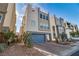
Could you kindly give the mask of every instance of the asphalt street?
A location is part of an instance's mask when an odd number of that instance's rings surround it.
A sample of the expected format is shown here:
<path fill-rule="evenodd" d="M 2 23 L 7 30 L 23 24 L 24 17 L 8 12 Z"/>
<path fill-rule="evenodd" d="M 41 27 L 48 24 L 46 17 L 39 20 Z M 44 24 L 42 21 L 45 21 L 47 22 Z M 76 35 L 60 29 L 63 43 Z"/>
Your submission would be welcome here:
<path fill-rule="evenodd" d="M 79 56 L 79 51 L 76 52 L 70 56 Z"/>

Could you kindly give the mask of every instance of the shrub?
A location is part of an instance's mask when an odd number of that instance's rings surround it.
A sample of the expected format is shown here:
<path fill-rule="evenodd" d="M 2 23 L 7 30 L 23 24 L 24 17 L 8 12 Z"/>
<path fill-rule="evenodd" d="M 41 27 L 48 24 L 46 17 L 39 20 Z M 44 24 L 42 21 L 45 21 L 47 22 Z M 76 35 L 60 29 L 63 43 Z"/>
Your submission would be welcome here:
<path fill-rule="evenodd" d="M 3 52 L 6 48 L 7 47 L 6 44 L 0 44 L 0 52 Z"/>
<path fill-rule="evenodd" d="M 10 43 L 14 41 L 15 39 L 15 34 L 12 32 L 7 32 L 3 34 L 5 35 L 4 36 L 5 38 L 7 43 L 9 43 L 10 41 Z"/>
<path fill-rule="evenodd" d="M 78 31 L 76 32 L 70 32 L 70 35 L 73 37 L 77 37 L 75 36 L 79 37 L 79 32 Z"/>

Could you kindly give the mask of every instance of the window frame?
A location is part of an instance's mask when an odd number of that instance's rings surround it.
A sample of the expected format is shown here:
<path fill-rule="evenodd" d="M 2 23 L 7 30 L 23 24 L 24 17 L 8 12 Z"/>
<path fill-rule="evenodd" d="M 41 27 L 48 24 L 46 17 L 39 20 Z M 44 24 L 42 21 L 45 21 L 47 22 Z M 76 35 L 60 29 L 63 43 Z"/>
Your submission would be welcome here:
<path fill-rule="evenodd" d="M 45 17 L 47 16 L 43 15 L 43 19 L 45 19 Z"/>
<path fill-rule="evenodd" d="M 46 20 L 48 20 L 48 14 L 46 17 Z"/>
<path fill-rule="evenodd" d="M 43 16 L 40 12 L 40 18 L 43 18 Z"/>

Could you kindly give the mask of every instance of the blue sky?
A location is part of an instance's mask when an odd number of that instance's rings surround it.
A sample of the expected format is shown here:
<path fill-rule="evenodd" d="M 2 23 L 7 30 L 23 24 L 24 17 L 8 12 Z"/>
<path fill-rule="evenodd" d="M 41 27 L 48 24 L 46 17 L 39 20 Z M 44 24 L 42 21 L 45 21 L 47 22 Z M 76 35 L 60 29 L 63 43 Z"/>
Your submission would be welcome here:
<path fill-rule="evenodd" d="M 50 13 L 48 14 L 54 15 L 54 13 L 57 17 L 61 17 L 70 22 L 74 24 L 77 24 L 79 28 L 79 4 L 75 3 L 44 3 L 42 4 L 33 4 L 34 7 L 37 7 L 35 6 L 39 7 L 44 10 L 48 12 Z M 17 25 L 17 31 L 19 31 L 22 21 L 22 18 L 25 12 L 25 11 L 27 4 L 23 3 L 25 4 L 21 3 L 17 3 L 19 4 L 16 4 L 16 8 L 17 20 L 16 27 Z"/>

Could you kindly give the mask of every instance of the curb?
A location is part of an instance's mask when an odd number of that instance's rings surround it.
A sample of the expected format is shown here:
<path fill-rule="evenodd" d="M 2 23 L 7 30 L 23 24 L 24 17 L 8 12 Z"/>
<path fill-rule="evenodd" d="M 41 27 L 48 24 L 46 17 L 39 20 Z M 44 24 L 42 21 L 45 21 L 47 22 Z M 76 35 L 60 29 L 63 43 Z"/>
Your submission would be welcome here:
<path fill-rule="evenodd" d="M 32 47 L 35 49 L 39 51 L 45 55 L 46 56 L 57 56 L 59 55 L 53 54 L 51 53 L 41 49 L 36 47 Z"/>

